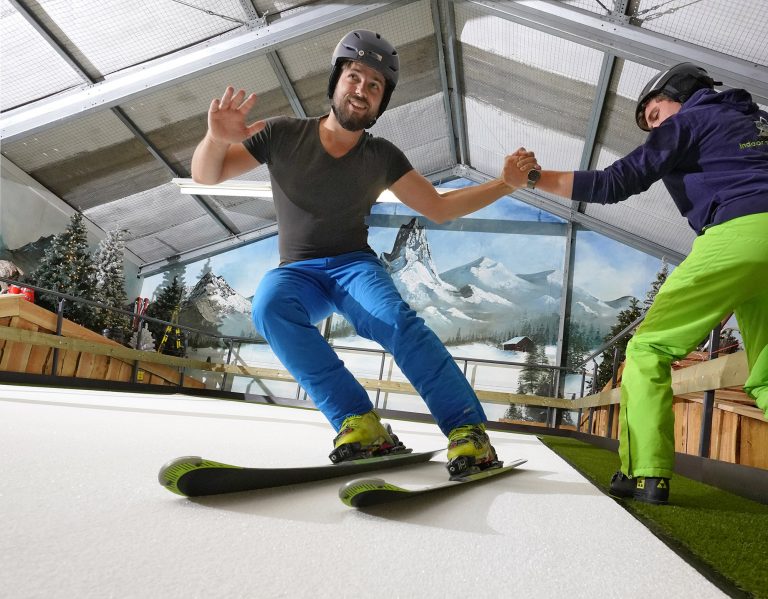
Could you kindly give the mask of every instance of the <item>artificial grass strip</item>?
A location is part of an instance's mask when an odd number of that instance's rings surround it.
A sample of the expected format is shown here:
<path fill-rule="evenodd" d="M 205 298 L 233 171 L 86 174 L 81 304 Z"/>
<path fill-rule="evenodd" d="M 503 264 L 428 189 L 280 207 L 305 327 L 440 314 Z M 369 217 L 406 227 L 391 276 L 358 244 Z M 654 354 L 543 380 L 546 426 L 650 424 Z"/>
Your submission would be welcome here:
<path fill-rule="evenodd" d="M 675 474 L 671 481 L 670 506 L 655 506 L 631 500 L 620 501 L 628 511 L 725 591 L 743 596 L 768 599 L 768 568 L 764 562 L 768 552 L 768 506 Z M 618 470 L 620 462 L 617 454 L 574 439 L 559 437 L 540 436 L 541 441 L 567 461 L 596 486 L 607 494 L 611 475 Z"/>

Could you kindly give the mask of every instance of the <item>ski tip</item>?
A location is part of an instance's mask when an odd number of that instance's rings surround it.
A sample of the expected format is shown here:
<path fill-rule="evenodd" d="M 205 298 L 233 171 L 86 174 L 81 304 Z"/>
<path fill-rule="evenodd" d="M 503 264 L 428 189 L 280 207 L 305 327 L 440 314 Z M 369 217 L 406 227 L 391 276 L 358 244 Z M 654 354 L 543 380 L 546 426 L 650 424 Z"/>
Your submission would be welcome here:
<path fill-rule="evenodd" d="M 187 497 L 196 496 L 198 493 L 188 493 L 183 489 L 189 489 L 188 481 L 190 477 L 185 480 L 182 480 L 188 473 L 199 470 L 216 469 L 243 469 L 240 467 L 205 459 L 199 456 L 183 456 L 170 461 L 161 468 L 158 474 L 158 481 L 163 487 L 176 494 Z"/>
<path fill-rule="evenodd" d="M 182 475 L 200 466 L 204 461 L 202 457 L 196 456 L 183 456 L 170 461 L 161 468 L 158 474 L 158 482 L 164 487 L 170 491 L 179 495 L 186 496 L 178 487 L 178 482 Z"/>
<path fill-rule="evenodd" d="M 397 492 L 403 489 L 391 484 L 380 478 L 363 478 L 350 481 L 339 489 L 339 497 L 343 503 L 351 507 L 359 507 L 359 503 L 357 500 L 361 495 L 370 492 L 386 491 Z"/>

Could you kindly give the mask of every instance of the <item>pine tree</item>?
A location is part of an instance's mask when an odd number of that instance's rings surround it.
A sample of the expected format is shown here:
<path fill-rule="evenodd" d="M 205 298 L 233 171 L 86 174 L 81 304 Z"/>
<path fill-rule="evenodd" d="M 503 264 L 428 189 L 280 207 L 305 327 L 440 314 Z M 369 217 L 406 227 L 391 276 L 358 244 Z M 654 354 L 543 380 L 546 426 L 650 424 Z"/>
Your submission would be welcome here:
<path fill-rule="evenodd" d="M 98 301 L 110 307 L 125 309 L 127 301 L 125 290 L 124 263 L 125 231 L 119 230 L 108 231 L 106 236 L 101 242 L 94 258 L 96 287 L 95 294 Z M 100 310 L 100 326 L 111 331 L 113 338 L 122 339 L 127 332 L 129 325 L 129 318 L 122 314 L 108 310 Z"/>
<path fill-rule="evenodd" d="M 170 284 L 162 288 L 157 295 L 156 299 L 150 303 L 145 315 L 165 321 L 171 322 L 174 316 L 174 312 L 180 309 L 184 296 L 184 290 L 177 277 L 174 277 Z M 162 339 L 166 326 L 165 325 L 148 321 L 148 327 L 154 338 L 158 340 Z M 175 342 L 171 344 L 167 342 L 164 353 L 168 350 L 175 354 Z M 182 347 L 185 341 L 182 338 Z"/>
<path fill-rule="evenodd" d="M 93 260 L 88 248 L 87 231 L 81 213 L 77 212 L 71 216 L 70 223 L 64 232 L 54 236 L 36 269 L 28 276 L 36 285 L 55 291 L 88 300 L 95 300 L 94 288 L 95 272 Z M 64 307 L 64 316 L 77 323 L 96 330 L 98 325 L 94 309 L 87 305 L 68 300 Z M 37 301 L 40 305 L 52 311 L 57 311 L 59 300 L 56 296 L 40 294 Z"/>
<path fill-rule="evenodd" d="M 732 328 L 726 328 L 721 331 L 720 339 L 719 352 L 721 355 L 733 353 L 739 351 L 740 347 L 739 341 L 733 333 Z"/>
<path fill-rule="evenodd" d="M 526 353 L 525 365 L 521 370 L 518 379 L 518 393 L 525 394 L 534 394 L 539 380 L 539 370 L 536 362 L 537 358 L 535 350 Z"/>
<path fill-rule="evenodd" d="M 154 351 L 156 344 L 154 337 L 149 330 L 147 323 L 144 323 L 141 329 L 133 333 L 133 334 L 129 342 L 129 346 L 135 349 L 146 351 Z"/>
<path fill-rule="evenodd" d="M 657 272 L 656 279 L 652 282 L 651 287 L 646 294 L 643 311 L 646 312 L 651 306 L 659 290 L 669 275 L 669 269 L 668 264 L 665 258 L 662 258 L 660 270 Z"/>
<path fill-rule="evenodd" d="M 525 366 L 521 369 L 518 381 L 518 393 L 530 395 L 538 395 L 542 385 L 542 370 L 539 365 L 546 362 L 543 352 L 543 346 L 526 353 Z M 515 418 L 530 421 L 544 421 L 542 413 L 546 414 L 546 409 L 538 406 L 531 406 L 519 407 L 517 410 L 511 411 L 512 406 L 506 411 L 520 417 Z"/>
<path fill-rule="evenodd" d="M 163 278 L 159 286 L 161 288 L 169 287 L 175 284 L 181 288 L 182 294 L 186 294 L 186 284 L 185 282 L 186 266 L 178 264 L 172 264 L 163 274 Z"/>
<path fill-rule="evenodd" d="M 523 420 L 523 409 L 520 405 L 516 404 L 510 404 L 507 410 L 504 415 L 504 419 L 515 420 Z"/>
<path fill-rule="evenodd" d="M 612 379 L 614 347 L 618 347 L 621 357 L 625 353 L 627 345 L 633 334 L 629 334 L 619 341 L 612 347 L 605 350 L 602 355 L 602 361 L 598 367 L 597 380 L 593 380 L 590 384 L 590 389 L 591 393 L 597 393 Z M 604 337 L 603 341 L 608 341 L 623 330 L 638 318 L 643 313 L 638 299 L 633 297 L 630 301 L 629 307 L 619 312 L 616 324 L 614 324 L 609 333 Z"/>
<path fill-rule="evenodd" d="M 577 322 L 571 321 L 568 341 L 567 360 L 567 364 L 571 367 L 581 364 L 589 353 L 589 348 L 592 347 L 589 342 L 588 335 L 584 330 L 584 327 Z"/>
<path fill-rule="evenodd" d="M 540 369 L 535 392 L 536 395 L 547 397 L 553 397 L 555 394 L 553 370 L 547 369 Z M 546 357 L 544 345 L 539 345 L 536 349 L 536 362 L 540 365 L 549 365 L 549 359 Z"/>

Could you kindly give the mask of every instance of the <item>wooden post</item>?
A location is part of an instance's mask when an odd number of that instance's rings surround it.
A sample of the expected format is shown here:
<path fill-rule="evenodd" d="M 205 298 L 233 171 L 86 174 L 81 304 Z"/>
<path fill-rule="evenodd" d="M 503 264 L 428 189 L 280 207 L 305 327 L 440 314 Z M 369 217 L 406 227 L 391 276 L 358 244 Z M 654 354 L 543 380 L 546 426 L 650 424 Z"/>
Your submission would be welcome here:
<path fill-rule="evenodd" d="M 701 423 L 701 429 L 699 443 L 699 456 L 704 457 L 708 457 L 710 451 L 712 424 L 715 395 L 715 390 L 706 390 L 704 396 Z M 710 332 L 709 345 L 709 360 L 716 358 L 719 350 L 720 335 L 723 324 L 719 324 Z"/>
<path fill-rule="evenodd" d="M 62 331 L 63 319 L 63 311 L 65 300 L 62 298 L 59 302 L 57 312 L 56 335 L 60 336 Z M 58 370 L 59 352 L 59 348 L 53 348 L 51 375 L 53 376 L 57 376 Z"/>
<path fill-rule="evenodd" d="M 611 387 L 612 389 L 616 388 L 618 380 L 619 347 L 614 347 L 613 363 L 612 368 L 612 382 Z M 605 435 L 606 439 L 612 437 L 612 432 L 614 416 L 615 404 L 611 404 L 608 409 Z"/>

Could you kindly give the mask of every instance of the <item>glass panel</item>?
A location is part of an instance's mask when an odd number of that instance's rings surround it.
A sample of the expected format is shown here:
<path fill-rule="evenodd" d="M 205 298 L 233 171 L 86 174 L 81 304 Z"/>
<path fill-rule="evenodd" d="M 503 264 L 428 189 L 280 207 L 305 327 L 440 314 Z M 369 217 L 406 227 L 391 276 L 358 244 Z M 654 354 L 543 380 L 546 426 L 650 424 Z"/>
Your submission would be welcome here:
<path fill-rule="evenodd" d="M 644 303 L 653 282 L 665 264 L 663 261 L 594 232 L 580 230 L 576 234 L 573 294 L 570 317 L 570 340 L 569 365 L 576 366 L 610 337 L 611 330 L 630 310 L 635 300 L 641 309 L 646 307 Z M 565 394 L 567 398 L 574 394 L 580 396 L 582 377 L 578 374 L 570 374 L 566 377 Z M 586 366 L 590 385 L 593 363 Z M 591 392 L 588 385 L 584 393 Z M 597 363 L 601 362 L 602 358 L 598 356 Z"/>
<path fill-rule="evenodd" d="M 520 387 L 519 376 L 533 347 L 541 347 L 534 356 L 551 365 L 555 358 L 561 293 L 565 227 L 562 220 L 507 197 L 481 211 L 484 219 L 498 231 L 448 230 L 434 230 L 403 214 L 401 204 L 382 204 L 375 207 L 376 216 L 408 219 L 406 225 L 371 226 L 369 239 L 373 249 L 392 265 L 393 277 L 406 300 L 435 330 L 479 390 L 516 393 Z M 202 302 L 199 308 L 182 313 L 181 323 L 226 335 L 254 336 L 250 323 L 250 296 L 265 272 L 278 264 L 276 236 L 181 268 L 189 294 Z M 384 357 L 376 344 L 358 337 L 347 323 L 336 316 L 331 325 L 332 343 L 354 350 L 338 350 L 351 371 L 358 377 L 402 381 L 406 379 L 389 356 Z M 370 398 L 384 407 L 425 413 L 424 403 L 414 395 L 369 391 Z M 283 369 L 265 345 L 248 345 L 240 349 L 237 358 L 252 366 Z M 294 397 L 289 384 L 264 381 L 259 393 L 267 389 L 281 397 Z M 151 297 L 169 276 L 159 274 L 145 280 L 141 295 Z M 486 404 L 488 416 L 495 420 L 506 415 L 507 405 Z M 204 360 L 212 349 L 197 346 L 193 339 L 193 348 Z M 396 247 L 408 246 L 414 253 L 410 256 L 396 256 Z M 244 390 L 248 382 L 233 382 L 233 389 Z M 452 182 L 453 187 L 468 185 L 468 180 Z M 428 273 L 425 277 L 413 278 L 413 272 Z M 524 227 L 526 234 L 512 232 L 516 227 Z M 421 265 L 412 260 L 417 255 L 423 258 Z M 488 364 L 488 360 L 513 364 Z M 223 350 L 215 350 L 220 360 Z"/>
<path fill-rule="evenodd" d="M 239 0 L 219 0 L 207 1 L 204 8 L 188 2 L 144 2 L 139 10 L 135 3 L 118 0 L 80 0 L 76 3 L 69 0 L 39 0 L 44 21 L 58 32 L 63 44 L 90 73 L 94 79 L 209 39 L 227 31 L 246 25 L 247 17 Z"/>
<path fill-rule="evenodd" d="M 732 0 L 708 0 L 696 2 L 689 0 L 669 0 L 662 2 L 655 0 L 641 0 L 632 14 L 634 23 L 639 23 L 644 28 L 715 51 L 763 65 L 768 65 L 768 39 L 765 34 L 766 12 L 766 0 L 741 0 L 735 4 Z"/>
<path fill-rule="evenodd" d="M 601 52 L 498 17 L 486 15 L 470 5 L 456 3 L 456 31 L 461 42 L 462 79 L 470 165 L 489 176 L 497 176 L 501 170 L 504 157 L 522 146 L 534 150 L 541 164 L 555 170 L 575 170 L 580 162 L 603 57 Z M 551 198 L 558 203 L 568 203 L 560 198 Z"/>
<path fill-rule="evenodd" d="M 0 110 L 5 111 L 84 83 L 83 78 L 74 71 L 44 40 L 40 35 L 11 5 L 7 0 L 0 0 L 0 39 L 2 39 L 2 68 L 0 68 Z"/>

